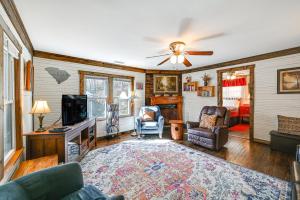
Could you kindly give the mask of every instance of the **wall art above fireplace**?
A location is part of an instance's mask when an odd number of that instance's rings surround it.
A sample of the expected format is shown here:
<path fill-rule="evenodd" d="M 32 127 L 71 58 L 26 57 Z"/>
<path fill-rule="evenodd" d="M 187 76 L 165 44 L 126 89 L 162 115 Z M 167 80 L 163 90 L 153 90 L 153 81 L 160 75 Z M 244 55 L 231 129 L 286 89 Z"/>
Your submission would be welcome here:
<path fill-rule="evenodd" d="M 176 75 L 154 75 L 154 80 L 153 78 L 154 84 L 154 93 L 178 93 L 178 76 Z"/>

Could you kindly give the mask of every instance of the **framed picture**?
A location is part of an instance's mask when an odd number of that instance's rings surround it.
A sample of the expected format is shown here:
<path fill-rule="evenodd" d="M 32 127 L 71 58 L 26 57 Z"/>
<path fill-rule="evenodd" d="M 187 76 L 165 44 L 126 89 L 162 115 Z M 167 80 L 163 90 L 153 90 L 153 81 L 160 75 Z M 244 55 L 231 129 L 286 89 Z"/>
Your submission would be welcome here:
<path fill-rule="evenodd" d="M 296 93 L 300 93 L 300 67 L 298 67 L 294 68 L 280 69 L 277 71 L 277 93 L 280 94 Z"/>
<path fill-rule="evenodd" d="M 154 75 L 154 93 L 178 93 L 178 76 L 174 75 Z"/>
<path fill-rule="evenodd" d="M 139 90 L 143 90 L 143 85 L 145 85 L 141 82 L 136 82 L 136 89 Z"/>

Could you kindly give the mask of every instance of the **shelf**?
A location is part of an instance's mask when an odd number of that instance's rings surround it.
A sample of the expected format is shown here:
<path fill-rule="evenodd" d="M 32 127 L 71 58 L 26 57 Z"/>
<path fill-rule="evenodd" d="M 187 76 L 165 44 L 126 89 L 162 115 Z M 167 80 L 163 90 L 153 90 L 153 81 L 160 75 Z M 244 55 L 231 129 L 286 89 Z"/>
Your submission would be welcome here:
<path fill-rule="evenodd" d="M 203 97 L 214 97 L 215 95 L 215 86 L 202 86 L 198 87 L 197 91 L 197 95 Z"/>
<path fill-rule="evenodd" d="M 183 91 L 186 92 L 193 92 L 197 91 L 198 83 L 197 81 L 192 81 L 194 82 L 187 82 L 183 83 Z"/>

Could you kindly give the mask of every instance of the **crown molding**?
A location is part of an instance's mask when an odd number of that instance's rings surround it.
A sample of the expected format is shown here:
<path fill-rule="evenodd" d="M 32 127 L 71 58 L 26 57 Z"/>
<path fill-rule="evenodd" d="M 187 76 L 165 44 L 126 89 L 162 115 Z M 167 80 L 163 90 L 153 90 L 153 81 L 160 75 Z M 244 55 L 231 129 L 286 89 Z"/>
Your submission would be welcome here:
<path fill-rule="evenodd" d="M 28 34 L 21 18 L 15 4 L 13 0 L 0 0 L 3 7 L 13 25 L 14 26 L 22 41 L 30 53 L 33 54 L 34 49 Z"/>
<path fill-rule="evenodd" d="M 58 54 L 48 52 L 40 51 L 35 50 L 33 56 L 36 57 L 49 59 L 62 61 L 76 63 L 90 65 L 94 66 L 101 67 L 116 69 L 128 71 L 138 72 L 141 73 L 145 73 L 145 69 L 134 67 L 129 66 L 121 65 L 105 62 L 87 59 L 70 56 L 69 56 Z"/>
<path fill-rule="evenodd" d="M 254 62 L 264 60 L 270 59 L 278 57 L 286 56 L 300 53 L 300 47 L 293 47 L 295 48 L 283 49 L 285 50 L 276 51 L 268 53 L 258 55 L 244 58 L 239 59 L 225 62 L 215 64 L 199 67 L 194 68 L 192 69 L 182 70 L 182 72 L 183 74 L 190 73 L 207 70 L 220 68 L 228 66 L 232 66 L 242 64 Z"/>
<path fill-rule="evenodd" d="M 147 70 L 149 69 L 145 70 L 145 73 L 148 74 L 173 74 L 171 75 L 177 74 L 175 75 L 180 74 L 178 75 L 182 74 L 182 71 L 178 70 Z"/>

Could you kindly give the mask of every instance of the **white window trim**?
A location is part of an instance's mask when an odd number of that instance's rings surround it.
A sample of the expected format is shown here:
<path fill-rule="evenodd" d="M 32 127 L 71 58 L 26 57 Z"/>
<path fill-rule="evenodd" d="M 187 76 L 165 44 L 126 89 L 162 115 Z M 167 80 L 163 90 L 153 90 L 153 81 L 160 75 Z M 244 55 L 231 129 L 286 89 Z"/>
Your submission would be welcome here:
<path fill-rule="evenodd" d="M 13 69 L 7 69 L 12 71 L 11 72 L 12 77 L 8 77 L 6 76 L 7 74 L 4 69 L 3 79 L 4 87 L 5 88 L 7 88 L 7 82 L 10 81 L 13 83 L 11 85 L 12 89 L 12 93 L 10 99 L 8 96 L 8 91 L 4 91 L 3 94 L 3 116 L 4 114 L 3 121 L 3 130 L 5 133 L 5 126 L 6 116 L 5 112 L 6 108 L 7 105 L 12 104 L 12 118 L 15 118 L 15 87 L 14 82 L 15 78 L 14 67 L 14 58 L 18 58 L 19 53 L 17 49 L 4 32 L 4 39 L 3 37 L 4 43 L 4 48 L 3 57 L 7 56 L 7 64 Z M 9 161 L 14 154 L 16 150 L 16 127 L 15 120 L 12 120 L 12 149 L 5 155 L 4 156 L 4 165 L 6 165 L 8 161 Z"/>

